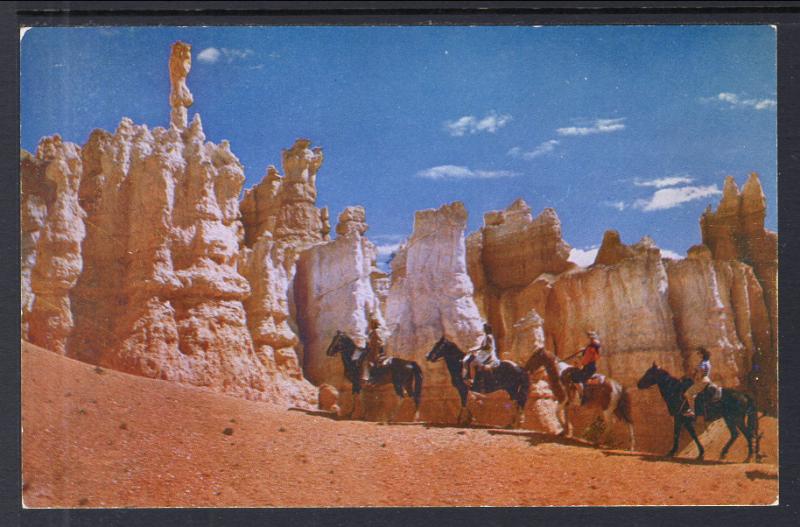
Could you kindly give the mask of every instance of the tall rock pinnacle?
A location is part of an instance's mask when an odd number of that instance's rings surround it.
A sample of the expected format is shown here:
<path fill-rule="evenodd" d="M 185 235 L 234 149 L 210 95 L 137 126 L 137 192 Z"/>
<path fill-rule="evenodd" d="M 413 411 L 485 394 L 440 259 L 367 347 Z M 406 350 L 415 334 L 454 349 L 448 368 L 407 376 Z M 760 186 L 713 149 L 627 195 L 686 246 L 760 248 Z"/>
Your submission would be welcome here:
<path fill-rule="evenodd" d="M 186 83 L 186 79 L 191 68 L 191 45 L 178 41 L 172 44 L 169 62 L 170 84 L 171 82 L 170 102 L 171 110 L 170 123 L 180 129 L 186 128 L 188 121 L 188 109 L 193 103 L 193 97 Z"/>

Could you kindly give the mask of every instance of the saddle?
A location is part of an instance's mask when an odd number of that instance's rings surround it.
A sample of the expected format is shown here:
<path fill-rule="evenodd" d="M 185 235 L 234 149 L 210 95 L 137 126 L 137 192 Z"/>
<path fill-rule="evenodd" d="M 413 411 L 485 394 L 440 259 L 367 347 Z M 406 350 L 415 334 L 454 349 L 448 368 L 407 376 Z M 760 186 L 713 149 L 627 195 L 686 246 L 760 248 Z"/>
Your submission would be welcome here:
<path fill-rule="evenodd" d="M 695 397 L 695 414 L 704 416 L 705 420 L 712 421 L 717 419 L 722 416 L 720 403 L 722 396 L 722 386 L 710 385 L 701 392 Z"/>
<path fill-rule="evenodd" d="M 498 361 L 495 365 L 481 364 L 480 368 L 478 368 L 472 381 L 472 389 L 479 392 L 483 390 L 494 381 L 494 372 L 500 365 L 504 361 Z"/>

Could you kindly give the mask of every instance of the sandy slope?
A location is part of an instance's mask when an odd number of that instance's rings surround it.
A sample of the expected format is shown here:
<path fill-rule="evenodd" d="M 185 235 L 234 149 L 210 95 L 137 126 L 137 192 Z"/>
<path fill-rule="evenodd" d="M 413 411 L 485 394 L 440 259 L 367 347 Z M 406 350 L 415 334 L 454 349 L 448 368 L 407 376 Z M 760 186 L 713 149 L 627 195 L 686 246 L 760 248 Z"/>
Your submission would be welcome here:
<path fill-rule="evenodd" d="M 25 344 L 22 355 L 23 379 L 23 495 L 26 507 L 281 506 L 663 504 L 772 503 L 777 496 L 777 469 L 774 458 L 763 464 L 720 464 L 715 462 L 667 461 L 656 457 L 604 451 L 530 432 L 348 422 L 219 395 L 204 390 L 100 369 Z"/>

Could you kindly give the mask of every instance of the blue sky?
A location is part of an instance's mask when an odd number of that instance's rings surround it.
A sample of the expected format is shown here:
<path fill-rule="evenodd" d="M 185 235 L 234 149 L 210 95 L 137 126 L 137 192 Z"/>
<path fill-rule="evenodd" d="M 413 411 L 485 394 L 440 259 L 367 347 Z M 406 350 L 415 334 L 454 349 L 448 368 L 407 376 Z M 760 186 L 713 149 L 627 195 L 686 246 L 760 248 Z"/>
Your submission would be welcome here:
<path fill-rule="evenodd" d="M 84 144 L 93 128 L 115 129 L 123 115 L 152 127 L 169 124 L 167 59 L 172 41 L 183 40 L 193 45 L 193 66 L 187 81 L 196 101 L 189 114 L 200 113 L 208 140 L 227 140 L 245 167 L 247 188 L 261 180 L 269 163 L 280 167 L 280 150 L 305 136 L 325 150 L 325 162 L 318 176 L 318 206 L 329 206 L 334 220 L 346 205 L 365 205 L 371 238 L 383 247 L 384 255 L 412 229 L 414 211 L 461 199 L 469 212 L 469 231 L 479 229 L 484 212 L 505 207 L 522 196 L 537 214 L 545 207 L 554 207 L 562 221 L 564 239 L 579 251 L 590 251 L 599 244 L 606 229 L 617 229 L 627 244 L 649 234 L 661 248 L 683 255 L 688 247 L 700 242 L 699 216 L 708 203 L 717 204 L 725 175 L 732 175 L 741 187 L 750 171 L 759 172 L 768 201 L 767 227 L 776 230 L 776 36 L 771 26 L 568 26 L 559 27 L 456 27 L 34 28 L 25 35 L 21 47 L 21 147 L 33 151 L 41 136 L 57 133 L 69 141 Z"/>

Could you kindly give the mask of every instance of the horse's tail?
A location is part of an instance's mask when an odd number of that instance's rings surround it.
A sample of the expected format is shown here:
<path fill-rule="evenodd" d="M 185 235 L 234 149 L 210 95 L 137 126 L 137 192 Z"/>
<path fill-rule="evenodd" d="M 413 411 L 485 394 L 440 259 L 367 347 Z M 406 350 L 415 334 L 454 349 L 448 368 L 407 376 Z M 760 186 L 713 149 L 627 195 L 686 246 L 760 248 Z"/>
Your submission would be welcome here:
<path fill-rule="evenodd" d="M 420 366 L 415 362 L 411 362 L 414 381 L 412 392 L 412 396 L 415 402 L 416 408 L 419 408 L 420 403 L 423 380 L 422 372 Z"/>
<path fill-rule="evenodd" d="M 616 417 L 629 424 L 633 424 L 632 413 L 632 406 L 631 397 L 628 391 L 623 386 L 622 389 L 619 402 L 615 412 Z"/>
<path fill-rule="evenodd" d="M 755 443 L 755 453 L 758 460 L 760 445 L 760 440 L 758 410 L 754 398 L 747 396 L 747 421 L 746 426 L 751 435 L 751 437 Z"/>
<path fill-rule="evenodd" d="M 521 409 L 525 407 L 529 396 L 530 386 L 530 378 L 526 370 L 522 369 L 521 371 L 520 380 L 519 384 L 517 388 L 515 399 Z"/>

